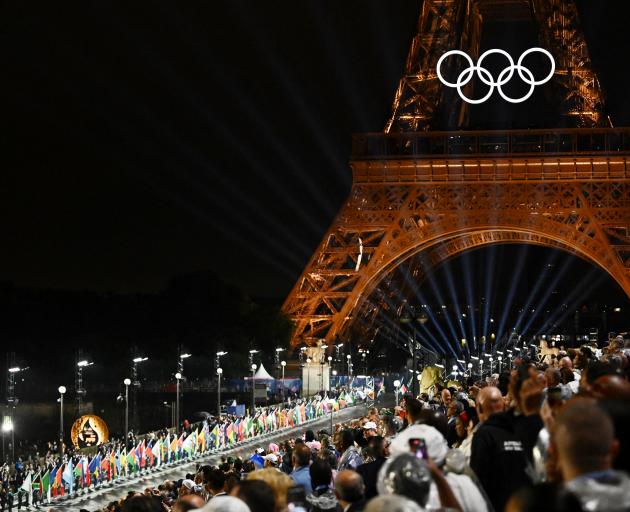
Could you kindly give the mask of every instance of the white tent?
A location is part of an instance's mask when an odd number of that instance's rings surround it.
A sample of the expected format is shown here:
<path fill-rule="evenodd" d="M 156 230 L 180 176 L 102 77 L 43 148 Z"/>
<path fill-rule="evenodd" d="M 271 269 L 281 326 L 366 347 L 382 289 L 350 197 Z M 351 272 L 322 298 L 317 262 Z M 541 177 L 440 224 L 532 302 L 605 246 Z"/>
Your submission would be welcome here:
<path fill-rule="evenodd" d="M 256 373 L 254 376 L 255 381 L 256 380 L 275 380 L 267 371 L 264 367 L 264 366 L 261 362 L 261 364 Z"/>

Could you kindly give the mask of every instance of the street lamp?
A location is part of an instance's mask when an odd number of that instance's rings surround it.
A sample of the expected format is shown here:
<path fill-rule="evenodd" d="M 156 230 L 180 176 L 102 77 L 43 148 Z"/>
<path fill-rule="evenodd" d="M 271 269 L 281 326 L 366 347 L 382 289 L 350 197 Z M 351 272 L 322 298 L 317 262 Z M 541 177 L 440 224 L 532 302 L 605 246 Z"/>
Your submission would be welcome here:
<path fill-rule="evenodd" d="M 502 369 L 502 356 L 500 355 L 496 358 L 498 359 L 499 369 L 499 373 L 501 373 Z"/>
<path fill-rule="evenodd" d="M 310 390 L 310 365 L 312 361 L 312 360 L 309 356 L 306 361 L 307 365 L 307 382 L 306 393 L 306 397 L 308 397 Z"/>
<path fill-rule="evenodd" d="M 286 349 L 279 347 L 275 349 L 274 362 L 274 363 L 276 370 L 276 376 L 279 374 L 277 373 L 280 369 L 280 353 L 284 351 Z"/>
<path fill-rule="evenodd" d="M 253 417 L 255 410 L 255 374 L 257 367 L 255 363 L 251 365 L 252 375 L 252 405 L 251 416 Z M 249 352 L 252 353 L 252 351 Z"/>
<path fill-rule="evenodd" d="M 66 392 L 66 386 L 59 386 L 58 391 L 60 394 L 60 444 L 59 448 L 60 452 L 60 456 L 63 456 L 63 445 L 64 433 L 63 410 L 63 397 Z"/>
<path fill-rule="evenodd" d="M 285 389 L 285 381 L 284 383 L 285 375 L 285 368 L 287 363 L 283 360 L 280 364 L 281 364 L 282 372 L 282 399 L 283 403 L 286 398 Z"/>
<path fill-rule="evenodd" d="M 227 351 L 217 351 L 216 354 L 215 365 L 215 369 L 219 368 L 221 366 L 220 362 L 220 358 L 225 355 L 229 354 L 228 353 Z"/>
<path fill-rule="evenodd" d="M 123 382 L 125 386 L 125 430 L 124 434 L 125 440 L 125 448 L 127 445 L 127 441 L 129 430 L 129 385 L 131 384 L 131 380 L 129 378 L 125 378 Z"/>
<path fill-rule="evenodd" d="M 399 404 L 399 400 L 398 397 L 399 393 L 399 389 L 401 384 L 400 380 L 396 379 L 393 384 L 394 384 L 395 390 L 396 402 L 396 406 L 400 405 Z"/>
<path fill-rule="evenodd" d="M 216 371 L 218 377 L 217 394 L 217 407 L 218 411 L 217 414 L 217 418 L 219 419 L 221 415 L 221 376 L 223 372 L 222 368 L 218 367 Z"/>
<path fill-rule="evenodd" d="M 180 423 L 180 381 L 183 377 L 183 375 L 179 372 L 175 374 L 176 382 L 176 423 L 175 428 L 178 428 Z"/>
<path fill-rule="evenodd" d="M 348 386 L 349 384 L 350 378 L 352 374 L 352 366 L 351 355 L 349 354 L 346 355 L 347 362 L 348 372 L 347 370 L 348 378 Z"/>
<path fill-rule="evenodd" d="M 138 413 L 137 400 L 137 391 L 140 386 L 140 382 L 138 376 L 138 364 L 139 364 L 148 360 L 148 357 L 135 357 L 132 361 L 132 382 L 133 386 L 132 399 L 132 427 L 137 428 L 137 417 Z"/>
<path fill-rule="evenodd" d="M 83 397 L 86 393 L 86 391 L 83 387 L 83 369 L 89 366 L 93 365 L 93 363 L 86 360 L 82 360 L 77 363 L 76 386 L 76 395 L 79 417 L 82 413 L 82 407 Z"/>

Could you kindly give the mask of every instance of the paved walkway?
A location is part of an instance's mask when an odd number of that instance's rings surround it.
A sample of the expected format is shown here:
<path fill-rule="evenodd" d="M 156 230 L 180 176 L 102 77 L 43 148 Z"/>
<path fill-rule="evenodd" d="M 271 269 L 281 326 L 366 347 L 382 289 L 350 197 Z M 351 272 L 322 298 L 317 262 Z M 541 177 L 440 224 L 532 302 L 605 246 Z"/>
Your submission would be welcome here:
<path fill-rule="evenodd" d="M 240 456 L 244 458 L 252 455 L 254 448 L 259 446 L 266 447 L 271 442 L 282 441 L 299 435 L 308 429 L 316 430 L 330 429 L 330 415 L 298 427 L 285 429 L 278 433 L 247 441 L 235 448 L 203 456 L 192 461 L 156 469 L 147 473 L 139 478 L 119 481 L 112 485 L 105 486 L 85 494 L 48 505 L 42 506 L 39 510 L 72 510 L 76 512 L 82 509 L 93 511 L 102 509 L 109 503 L 125 496 L 131 491 L 141 491 L 148 487 L 155 487 L 166 480 L 177 480 L 184 477 L 186 473 L 194 473 L 200 464 L 215 463 L 220 461 L 221 456 L 225 455 Z M 364 415 L 366 411 L 365 405 L 359 405 L 335 413 L 333 419 L 334 423 L 344 422 Z"/>

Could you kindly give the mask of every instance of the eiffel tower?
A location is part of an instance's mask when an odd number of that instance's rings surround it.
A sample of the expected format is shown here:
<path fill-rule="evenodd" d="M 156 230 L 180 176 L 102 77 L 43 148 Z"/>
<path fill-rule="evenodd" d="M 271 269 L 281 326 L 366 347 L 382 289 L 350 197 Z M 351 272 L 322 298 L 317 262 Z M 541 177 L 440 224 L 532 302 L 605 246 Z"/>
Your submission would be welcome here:
<path fill-rule="evenodd" d="M 283 305 L 283 311 L 295 322 L 291 346 L 348 340 L 352 326 L 362 326 L 365 337 L 374 331 L 378 315 L 401 307 L 386 292 L 397 268 L 404 264 L 416 284 L 445 260 L 477 247 L 507 243 L 532 244 L 565 250 L 605 270 L 630 297 L 630 170 L 626 164 L 630 151 L 630 128 L 613 128 L 605 113 L 602 91 L 592 66 L 574 2 L 565 0 L 424 0 L 402 77 L 394 96 L 392 113 L 382 132 L 354 135 L 351 162 L 353 185 L 349 196 Z M 545 101 L 554 118 L 551 128 L 507 127 L 497 130 L 475 130 L 475 108 L 439 80 L 436 70 L 439 58 L 452 49 L 464 50 L 476 63 L 480 53 L 483 31 L 512 24 L 532 27 L 539 46 L 551 52 L 556 64 L 552 80 L 538 88 L 535 101 Z M 450 58 L 444 72 L 449 82 L 456 82 L 465 60 Z M 468 98 L 479 97 L 483 85 L 476 79 L 461 87 Z M 529 113 L 528 101 L 518 106 L 502 102 L 503 111 Z"/>

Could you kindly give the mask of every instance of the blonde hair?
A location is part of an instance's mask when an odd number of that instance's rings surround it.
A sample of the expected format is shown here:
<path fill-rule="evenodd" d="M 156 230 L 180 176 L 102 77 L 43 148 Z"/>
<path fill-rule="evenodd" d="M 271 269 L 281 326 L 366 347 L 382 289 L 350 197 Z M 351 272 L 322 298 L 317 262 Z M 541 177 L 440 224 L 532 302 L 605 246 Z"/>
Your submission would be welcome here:
<path fill-rule="evenodd" d="M 289 476 L 274 468 L 265 468 L 250 473 L 247 477 L 248 480 L 261 480 L 267 483 L 272 488 L 275 499 L 275 511 L 280 512 L 285 510 L 287 506 L 287 490 L 295 485 L 294 481 Z"/>

